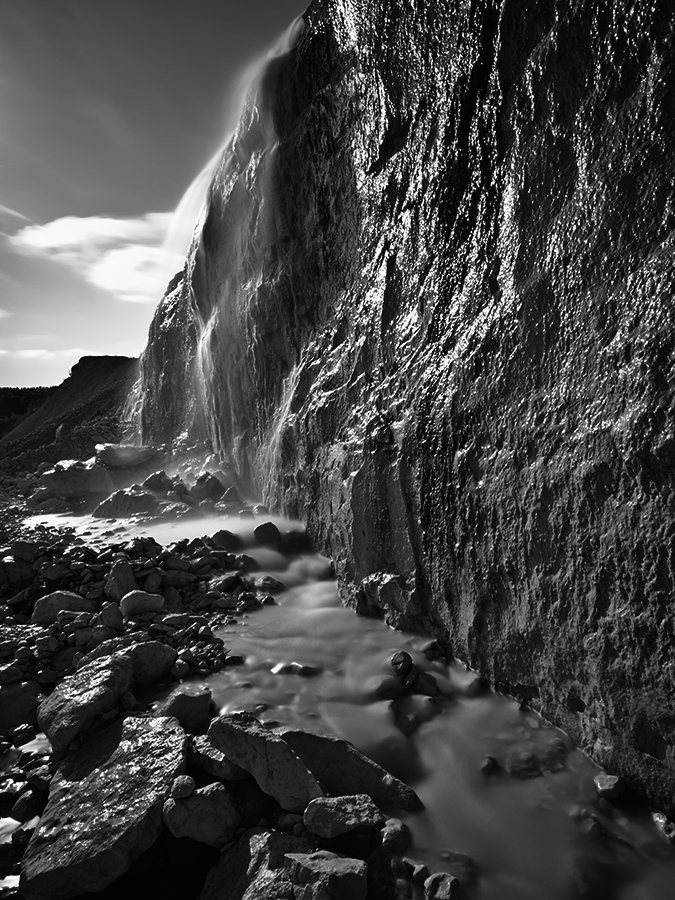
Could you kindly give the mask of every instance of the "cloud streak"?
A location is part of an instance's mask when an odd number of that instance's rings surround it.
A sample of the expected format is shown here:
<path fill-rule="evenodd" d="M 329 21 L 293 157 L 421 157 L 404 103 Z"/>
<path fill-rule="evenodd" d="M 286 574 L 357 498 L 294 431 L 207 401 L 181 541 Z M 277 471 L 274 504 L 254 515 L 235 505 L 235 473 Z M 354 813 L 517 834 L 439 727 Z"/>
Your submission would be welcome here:
<path fill-rule="evenodd" d="M 75 271 L 96 287 L 107 291 L 121 301 L 133 303 L 157 303 L 161 297 L 168 281 L 181 265 L 182 259 L 164 249 L 163 244 L 172 215 L 171 213 L 150 213 L 136 218 L 117 218 L 100 216 L 82 217 L 70 216 L 57 219 L 42 225 L 33 224 L 26 226 L 7 238 L 9 246 L 23 255 L 47 258 L 60 263 Z"/>

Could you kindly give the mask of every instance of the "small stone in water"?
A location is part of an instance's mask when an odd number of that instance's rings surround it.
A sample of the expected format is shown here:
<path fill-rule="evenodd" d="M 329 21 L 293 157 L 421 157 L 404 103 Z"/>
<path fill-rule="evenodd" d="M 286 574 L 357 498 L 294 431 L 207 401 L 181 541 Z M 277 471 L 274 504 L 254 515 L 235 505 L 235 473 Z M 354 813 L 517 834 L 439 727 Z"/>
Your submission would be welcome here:
<path fill-rule="evenodd" d="M 461 886 L 458 879 L 446 873 L 437 873 L 428 877 L 424 883 L 425 898 L 428 900 L 458 900 L 461 896 Z"/>
<path fill-rule="evenodd" d="M 413 660 L 410 654 L 405 651 L 398 651 L 390 657 L 390 663 L 396 675 L 400 680 L 404 681 L 413 668 Z"/>
<path fill-rule="evenodd" d="M 601 773 L 594 778 L 594 782 L 598 795 L 602 798 L 610 800 L 616 799 L 624 793 L 625 787 L 623 782 L 618 776 L 614 776 L 606 773 Z"/>
<path fill-rule="evenodd" d="M 483 760 L 481 764 L 481 771 L 485 776 L 490 775 L 499 770 L 499 764 L 496 758 L 492 756 L 488 755 Z"/>
<path fill-rule="evenodd" d="M 265 522 L 258 526 L 254 530 L 254 536 L 259 544 L 273 544 L 281 541 L 281 535 L 276 525 L 271 522 Z"/>

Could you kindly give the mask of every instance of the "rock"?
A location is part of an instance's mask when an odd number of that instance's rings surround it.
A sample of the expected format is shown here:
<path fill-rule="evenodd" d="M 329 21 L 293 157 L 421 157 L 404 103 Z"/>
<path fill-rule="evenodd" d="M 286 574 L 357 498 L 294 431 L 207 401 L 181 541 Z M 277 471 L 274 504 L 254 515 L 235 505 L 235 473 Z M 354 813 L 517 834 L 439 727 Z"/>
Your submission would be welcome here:
<path fill-rule="evenodd" d="M 40 728 L 47 736 L 56 751 L 62 754 L 80 734 L 88 730 L 98 717 L 115 707 L 122 695 L 130 689 L 133 671 L 130 659 L 120 655 L 93 660 L 62 681 L 49 697 L 45 698 L 39 708 L 37 719 Z"/>
<path fill-rule="evenodd" d="M 96 464 L 95 459 L 84 462 L 76 460 L 63 461 L 43 473 L 39 480 L 41 484 L 58 497 L 82 497 L 90 494 L 109 493 L 115 490 L 116 485 L 113 477 L 105 468 Z"/>
<path fill-rule="evenodd" d="M 216 546 L 227 551 L 236 551 L 243 545 L 240 537 L 230 531 L 222 529 L 212 535 L 211 539 Z"/>
<path fill-rule="evenodd" d="M 130 618 L 150 612 L 157 612 L 163 608 L 164 604 L 164 597 L 160 594 L 155 594 L 140 590 L 132 590 L 124 595 L 121 599 L 120 604 L 120 610 L 124 618 Z"/>
<path fill-rule="evenodd" d="M 126 871 L 132 862 L 154 843 L 162 826 L 162 809 L 173 781 L 184 770 L 186 738 L 178 724 L 170 719 L 126 718 L 91 736 L 79 750 L 69 756 L 52 780 L 48 804 L 23 857 L 20 890 L 26 900 L 58 900 L 91 891 L 100 891 Z"/>
<path fill-rule="evenodd" d="M 365 861 L 342 857 L 323 849 L 310 854 L 289 853 L 285 856 L 289 864 L 289 872 L 292 883 L 300 887 L 311 886 L 311 890 L 295 891 L 294 896 L 300 900 L 312 900 L 326 897 L 332 900 L 365 900 L 367 889 L 367 867 Z"/>
<path fill-rule="evenodd" d="M 241 817 L 233 799 L 225 787 L 218 782 L 196 790 L 183 799 L 171 798 L 165 802 L 163 810 L 164 823 L 175 837 L 188 837 L 215 847 L 222 847 L 228 842 L 240 824 Z"/>
<path fill-rule="evenodd" d="M 417 671 L 410 654 L 405 651 L 398 651 L 390 658 L 390 663 L 396 677 L 400 683 L 407 687 L 411 686 L 417 675 Z"/>
<path fill-rule="evenodd" d="M 478 869 L 474 860 L 469 855 L 450 850 L 443 850 L 440 855 L 448 874 L 453 876 L 458 879 L 463 886 L 469 884 L 475 880 L 478 874 Z"/>
<path fill-rule="evenodd" d="M 138 515 L 147 515 L 155 513 L 159 508 L 159 502 L 154 494 L 137 486 L 116 491 L 94 509 L 92 516 L 96 518 L 127 518 Z"/>
<path fill-rule="evenodd" d="M 396 809 L 406 812 L 414 812 L 423 808 L 423 804 L 413 789 L 392 776 L 349 743 L 336 737 L 316 734 L 293 728 L 281 728 L 279 732 L 280 737 L 290 746 L 314 775 L 333 795 L 368 794 L 378 806 L 384 809 Z"/>
<path fill-rule="evenodd" d="M 170 796 L 175 799 L 182 799 L 190 796 L 195 789 L 195 781 L 191 776 L 185 775 L 180 775 L 173 781 L 170 792 Z"/>
<path fill-rule="evenodd" d="M 96 612 L 99 608 L 96 602 L 85 598 L 78 594 L 68 591 L 57 591 L 37 599 L 31 618 L 31 624 L 49 625 L 55 623 L 59 611 L 66 610 L 80 612 Z"/>
<path fill-rule="evenodd" d="M 218 479 L 210 473 L 205 472 L 198 477 L 195 484 L 190 489 L 190 495 L 199 502 L 207 500 L 215 501 L 221 498 L 225 492 L 225 489 Z"/>
<path fill-rule="evenodd" d="M 148 446 L 139 446 L 120 444 L 104 443 L 96 445 L 96 461 L 101 466 L 112 469 L 134 468 L 154 464 L 166 456 L 163 452 Z"/>
<path fill-rule="evenodd" d="M 114 629 L 116 631 L 122 631 L 124 624 L 122 614 L 119 606 L 114 602 L 105 602 L 102 607 L 100 612 L 97 617 L 97 626 Z"/>
<path fill-rule="evenodd" d="M 130 592 L 138 589 L 138 585 L 135 578 L 133 571 L 128 561 L 120 559 L 115 561 L 106 579 L 104 587 L 105 597 L 112 601 L 121 601 L 122 597 Z"/>
<path fill-rule="evenodd" d="M 262 592 L 270 594 L 279 594 L 286 590 L 286 585 L 282 582 L 269 575 L 263 575 L 256 578 L 254 582 L 255 589 Z"/>
<path fill-rule="evenodd" d="M 229 760 L 223 752 L 215 748 L 210 742 L 207 736 L 196 736 L 191 740 L 190 761 L 204 769 L 208 773 L 223 781 L 240 781 L 252 777 L 249 772 Z"/>
<path fill-rule="evenodd" d="M 169 716 L 177 719 L 186 732 L 195 734 L 206 729 L 211 718 L 212 696 L 210 689 L 197 686 L 185 686 L 176 689 L 164 700 L 160 703 L 152 715 Z"/>
<path fill-rule="evenodd" d="M 127 655 L 132 662 L 134 681 L 138 684 L 153 684 L 167 675 L 176 662 L 177 658 L 177 651 L 168 645 L 159 641 L 146 641 L 133 644 L 121 651 L 119 655 Z"/>
<path fill-rule="evenodd" d="M 272 674 L 279 675 L 298 675 L 302 677 L 311 677 L 319 674 L 323 671 L 320 667 L 299 663 L 294 661 L 286 663 L 277 663 L 271 670 Z"/>
<path fill-rule="evenodd" d="M 304 813 L 303 821 L 308 831 L 323 838 L 333 838 L 340 834 L 346 833 L 362 826 L 377 826 L 385 822 L 385 817 L 367 794 L 357 794 L 346 796 L 317 798 L 309 803 Z"/>
<path fill-rule="evenodd" d="M 483 774 L 487 776 L 492 774 L 498 771 L 500 767 L 498 762 L 496 758 L 492 756 L 488 755 L 482 761 L 480 769 Z"/>
<path fill-rule="evenodd" d="M 166 472 L 162 470 L 154 473 L 147 477 L 142 483 L 142 487 L 155 492 L 164 494 L 173 489 L 174 485 L 171 479 L 167 476 Z"/>
<path fill-rule="evenodd" d="M 258 543 L 263 545 L 280 543 L 282 538 L 278 528 L 273 522 L 266 522 L 257 526 L 254 530 L 254 535 Z"/>
<path fill-rule="evenodd" d="M 625 785 L 620 777 L 603 772 L 594 777 L 594 782 L 598 795 L 602 798 L 610 800 L 618 799 L 625 792 Z"/>
<path fill-rule="evenodd" d="M 254 900 L 292 900 L 295 896 L 286 866 L 286 853 L 309 853 L 314 848 L 305 838 L 285 835 L 256 828 L 245 832 L 233 847 L 224 850 L 218 862 L 208 874 L 199 900 Z"/>
<path fill-rule="evenodd" d="M 313 775 L 292 749 L 288 743 L 261 724 L 257 718 L 249 713 L 236 713 L 214 719 L 209 727 L 208 738 L 210 743 L 225 754 L 230 760 L 251 773 L 262 790 L 274 797 L 283 809 L 293 812 L 303 812 L 310 801 L 323 795 Z"/>
<path fill-rule="evenodd" d="M 1 689 L 0 716 L 0 729 L 11 729 L 23 724 L 29 724 L 33 725 L 37 723 L 37 716 L 38 704 L 41 694 L 38 684 L 34 681 L 22 681 L 24 682 L 3 685 Z"/>
<path fill-rule="evenodd" d="M 458 879 L 446 873 L 437 873 L 428 877 L 424 882 L 425 900 L 459 900 L 463 895 L 460 883 Z"/>

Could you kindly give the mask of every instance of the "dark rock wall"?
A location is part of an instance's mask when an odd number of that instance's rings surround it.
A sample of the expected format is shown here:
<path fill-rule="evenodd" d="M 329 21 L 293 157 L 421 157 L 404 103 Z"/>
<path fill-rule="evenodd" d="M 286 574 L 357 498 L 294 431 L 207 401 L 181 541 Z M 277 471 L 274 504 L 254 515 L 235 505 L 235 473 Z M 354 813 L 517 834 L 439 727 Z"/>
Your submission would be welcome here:
<path fill-rule="evenodd" d="M 334 558 L 347 595 L 361 610 L 383 607 L 390 622 L 433 630 L 447 638 L 457 655 L 567 729 L 598 760 L 675 814 L 674 586 L 675 498 L 673 194 L 675 97 L 673 34 L 675 10 L 670 1 L 476 0 L 316 0 L 306 13 L 306 30 L 292 53 L 272 67 L 240 128 L 237 151 L 221 163 L 205 225 L 174 298 L 186 328 L 165 330 L 161 305 L 145 360 L 145 439 L 166 439 L 181 430 L 167 411 L 199 402 L 211 439 L 274 505 L 306 521 L 320 546 Z M 184 401 L 157 388 L 159 372 L 172 370 L 195 379 Z"/>

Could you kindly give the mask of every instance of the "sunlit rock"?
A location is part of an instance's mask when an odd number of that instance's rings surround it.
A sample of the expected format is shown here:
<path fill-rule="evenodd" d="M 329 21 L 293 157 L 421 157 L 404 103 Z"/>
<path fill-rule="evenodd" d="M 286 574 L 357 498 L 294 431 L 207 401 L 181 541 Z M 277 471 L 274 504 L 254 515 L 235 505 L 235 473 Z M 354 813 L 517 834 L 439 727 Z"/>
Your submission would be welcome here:
<path fill-rule="evenodd" d="M 89 729 L 100 716 L 115 707 L 122 695 L 129 691 L 132 683 L 133 671 L 131 660 L 121 654 L 94 660 L 63 680 L 41 704 L 38 713 L 38 723 L 57 752 L 64 752 L 75 738 Z"/>
<path fill-rule="evenodd" d="M 314 898 L 327 897 L 336 900 L 365 900 L 367 889 L 367 864 L 361 860 L 342 857 L 325 850 L 321 850 L 308 854 L 290 853 L 286 855 L 290 878 L 293 884 L 298 886 L 294 891 L 294 896 L 300 900 L 314 900 Z"/>
<path fill-rule="evenodd" d="M 381 824 L 385 821 L 385 817 L 367 794 L 358 794 L 319 798 L 310 802 L 304 813 L 303 821 L 308 831 L 323 838 L 332 838 L 338 835 L 352 831 L 363 826 L 376 826 Z"/>
<path fill-rule="evenodd" d="M 294 751 L 319 781 L 334 795 L 368 794 L 377 805 L 385 809 L 396 809 L 411 812 L 423 809 L 423 804 L 413 789 L 392 776 L 348 742 L 332 736 L 317 734 L 294 728 L 280 728 L 278 734 Z"/>
<path fill-rule="evenodd" d="M 251 713 L 236 713 L 215 718 L 209 727 L 208 736 L 210 743 L 222 752 L 237 765 L 251 773 L 262 790 L 274 797 L 283 809 L 294 812 L 303 812 L 310 801 L 324 795 L 312 773 L 291 748 L 289 744 L 261 723 Z"/>
<path fill-rule="evenodd" d="M 57 496 L 76 497 L 85 496 L 89 494 L 109 493 L 118 487 L 112 474 L 104 467 L 96 464 L 95 458 L 86 461 L 72 460 L 65 460 L 58 463 L 40 476 L 40 484 L 47 488 Z"/>
<path fill-rule="evenodd" d="M 144 490 L 138 485 L 115 492 L 96 507 L 92 514 L 96 518 L 128 518 L 132 516 L 144 514 L 151 514 L 157 511 L 160 503 L 154 493 Z"/>
<path fill-rule="evenodd" d="M 26 900 L 58 900 L 91 891 L 100 891 L 126 871 L 133 860 L 153 844 L 162 826 L 162 809 L 174 778 L 184 771 L 186 736 L 175 720 L 163 718 L 126 718 L 91 736 L 79 750 L 68 757 L 52 780 L 48 804 L 23 858 L 20 889 Z"/>
<path fill-rule="evenodd" d="M 157 612 L 163 608 L 165 600 L 162 595 L 141 590 L 132 590 L 124 595 L 120 601 L 120 610 L 124 618 L 129 618 L 151 612 Z"/>

